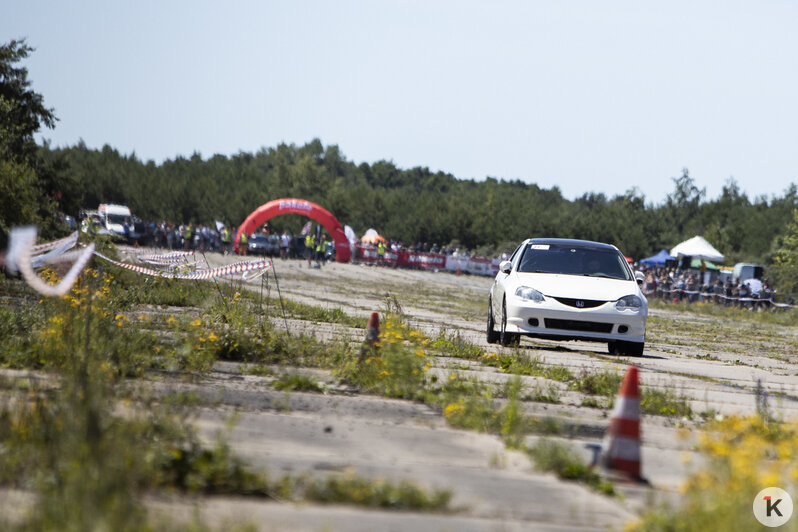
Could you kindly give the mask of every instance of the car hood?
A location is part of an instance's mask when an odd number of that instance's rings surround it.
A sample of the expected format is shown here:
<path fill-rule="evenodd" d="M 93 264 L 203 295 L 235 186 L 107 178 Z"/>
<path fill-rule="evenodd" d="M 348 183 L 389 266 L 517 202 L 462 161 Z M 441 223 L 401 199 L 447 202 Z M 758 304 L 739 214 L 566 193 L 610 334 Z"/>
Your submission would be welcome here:
<path fill-rule="evenodd" d="M 566 298 L 596 300 L 613 301 L 630 294 L 639 294 L 639 289 L 635 280 L 623 280 L 595 277 L 556 274 L 522 273 L 512 273 L 516 286 L 528 286 L 541 292 L 544 296 Z"/>

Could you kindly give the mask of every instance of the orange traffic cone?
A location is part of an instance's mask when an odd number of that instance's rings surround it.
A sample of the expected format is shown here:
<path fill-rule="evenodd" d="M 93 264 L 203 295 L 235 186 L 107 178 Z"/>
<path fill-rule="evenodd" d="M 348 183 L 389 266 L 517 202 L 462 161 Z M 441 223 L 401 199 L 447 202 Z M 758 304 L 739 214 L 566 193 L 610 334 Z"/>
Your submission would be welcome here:
<path fill-rule="evenodd" d="M 624 378 L 612 412 L 611 419 L 602 446 L 601 465 L 610 473 L 617 472 L 633 480 L 645 482 L 641 475 L 640 412 L 640 396 L 638 382 L 638 367 L 631 365 Z"/>
<path fill-rule="evenodd" d="M 366 342 L 370 345 L 368 346 L 374 347 L 379 338 L 379 316 L 378 312 L 372 312 L 369 319 L 367 326 L 366 335 Z"/>
<path fill-rule="evenodd" d="M 368 321 L 365 341 L 361 346 L 359 353 L 359 357 L 361 362 L 365 359 L 366 355 L 372 352 L 376 349 L 376 344 L 379 339 L 379 316 L 378 312 L 372 312 Z"/>

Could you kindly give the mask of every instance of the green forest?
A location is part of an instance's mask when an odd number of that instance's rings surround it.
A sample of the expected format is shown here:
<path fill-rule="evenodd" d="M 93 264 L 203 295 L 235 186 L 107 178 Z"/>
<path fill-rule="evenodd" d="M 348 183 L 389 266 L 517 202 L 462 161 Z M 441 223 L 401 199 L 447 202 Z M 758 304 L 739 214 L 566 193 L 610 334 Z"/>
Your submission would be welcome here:
<path fill-rule="evenodd" d="M 627 255 L 638 259 L 668 248 L 687 238 L 700 234 L 727 256 L 727 264 L 743 261 L 770 263 L 783 244 L 798 201 L 798 188 L 793 184 L 780 195 L 748 197 L 731 177 L 717 198 L 708 198 L 699 181 L 685 167 L 673 176 L 641 176 L 641 179 L 670 179 L 674 187 L 662 203 L 650 203 L 636 188 L 612 197 L 590 190 L 574 200 L 565 199 L 558 188 L 543 189 L 534 184 L 491 177 L 484 180 L 466 180 L 422 167 L 399 168 L 390 161 L 357 164 L 348 160 L 340 147 L 314 139 L 302 146 L 284 144 L 231 155 L 176 157 L 158 164 L 119 151 L 108 144 L 101 149 L 88 148 L 82 141 L 73 146 L 59 147 L 35 143 L 33 135 L 42 127 L 55 128 L 57 118 L 41 96 L 32 90 L 24 66 L 15 65 L 33 51 L 23 40 L 0 46 L 0 246 L 5 247 L 7 229 L 19 223 L 39 223 L 45 235 L 59 230 L 57 221 L 59 214 L 77 215 L 81 209 L 94 209 L 102 202 L 126 203 L 141 219 L 179 223 L 212 224 L 216 219 L 237 226 L 254 208 L 273 199 L 295 197 L 317 202 L 360 234 L 370 227 L 408 246 L 423 242 L 464 247 L 486 256 L 507 250 L 526 237 L 569 237 L 614 243 Z M 272 219 L 274 229 L 298 231 L 305 220 L 294 214 Z"/>
<path fill-rule="evenodd" d="M 101 202 L 125 203 L 143 219 L 212 224 L 215 219 L 236 225 L 258 206 L 277 198 L 294 197 L 317 202 L 360 234 L 372 226 L 385 236 L 409 245 L 424 242 L 446 245 L 454 241 L 466 248 L 491 253 L 533 236 L 567 237 L 610 242 L 632 257 L 642 258 L 696 235 L 703 235 L 733 262 L 740 260 L 762 261 L 768 258 L 798 203 L 798 190 L 793 186 L 781 197 L 749 199 L 733 181 L 728 181 L 720 197 L 708 200 L 686 169 L 672 180 L 675 188 L 661 205 L 647 204 L 644 197 L 635 191 L 609 198 L 602 193 L 588 192 L 573 201 L 564 198 L 557 188 L 542 189 L 533 184 L 489 178 L 483 181 L 461 180 L 452 175 L 421 168 L 402 169 L 387 161 L 359 165 L 347 160 L 338 146 L 325 146 L 317 139 L 302 146 L 284 145 L 231 156 L 176 158 L 157 165 L 107 147 L 97 151 L 82 145 L 58 149 L 42 147 L 39 154 L 49 168 L 60 168 L 71 188 L 60 196 L 71 215 L 80 207 L 95 208 Z M 272 226 L 298 231 L 305 220 L 272 220 Z"/>

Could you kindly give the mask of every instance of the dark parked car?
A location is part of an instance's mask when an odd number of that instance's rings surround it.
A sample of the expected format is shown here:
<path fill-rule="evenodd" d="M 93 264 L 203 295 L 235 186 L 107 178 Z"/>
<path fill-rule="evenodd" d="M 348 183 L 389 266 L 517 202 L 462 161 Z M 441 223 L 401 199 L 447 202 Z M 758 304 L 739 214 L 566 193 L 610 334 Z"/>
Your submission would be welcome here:
<path fill-rule="evenodd" d="M 279 252 L 279 245 L 274 242 L 270 236 L 259 234 L 254 234 L 249 238 L 248 249 L 248 253 L 254 255 L 276 256 Z"/>

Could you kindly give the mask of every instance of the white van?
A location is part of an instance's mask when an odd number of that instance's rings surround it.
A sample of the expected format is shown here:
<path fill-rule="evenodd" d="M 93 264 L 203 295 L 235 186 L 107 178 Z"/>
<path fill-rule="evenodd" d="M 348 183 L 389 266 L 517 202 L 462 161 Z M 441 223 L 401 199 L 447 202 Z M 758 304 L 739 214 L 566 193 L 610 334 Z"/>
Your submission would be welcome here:
<path fill-rule="evenodd" d="M 124 225 L 126 221 L 132 224 L 132 214 L 130 210 L 127 206 L 114 204 L 100 204 L 98 209 L 101 219 L 102 227 L 113 234 L 125 236 Z"/>
<path fill-rule="evenodd" d="M 732 282 L 736 284 L 749 279 L 762 279 L 764 275 L 764 266 L 759 264 L 747 263 L 738 263 L 733 267 L 732 278 Z"/>

